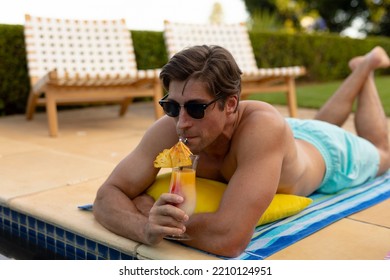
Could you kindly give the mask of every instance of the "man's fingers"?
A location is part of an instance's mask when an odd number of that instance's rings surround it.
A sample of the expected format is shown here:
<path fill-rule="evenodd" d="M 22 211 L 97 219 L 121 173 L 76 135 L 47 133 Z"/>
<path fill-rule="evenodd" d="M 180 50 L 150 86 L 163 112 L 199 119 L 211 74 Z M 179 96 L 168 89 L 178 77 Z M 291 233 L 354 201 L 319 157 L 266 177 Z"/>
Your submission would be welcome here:
<path fill-rule="evenodd" d="M 150 211 L 150 219 L 152 219 L 152 221 L 157 223 L 162 224 L 161 220 L 166 219 L 166 218 L 175 220 L 181 223 L 188 221 L 188 216 L 184 211 L 173 205 L 169 204 L 165 204 L 165 205 L 153 207 Z"/>
<path fill-rule="evenodd" d="M 157 206 L 159 206 L 167 204 L 179 204 L 183 202 L 184 201 L 183 197 L 180 196 L 176 194 L 167 193 L 163 193 L 158 199 L 155 204 Z"/>
<path fill-rule="evenodd" d="M 185 232 L 186 228 L 183 224 L 188 221 L 189 217 L 183 210 L 176 206 L 183 202 L 183 197 L 175 194 L 166 193 L 162 194 L 154 204 L 149 213 L 148 234 L 150 240 L 156 242 L 162 238 L 168 235 L 179 235 Z"/>
<path fill-rule="evenodd" d="M 152 215 L 149 217 L 149 221 L 154 224 L 157 224 L 161 226 L 166 226 L 171 227 L 182 228 L 184 227 L 184 223 L 188 220 L 185 218 L 186 214 L 183 219 L 182 217 L 184 216 L 179 215 L 178 218 L 171 215 L 160 215 L 158 216 Z"/>

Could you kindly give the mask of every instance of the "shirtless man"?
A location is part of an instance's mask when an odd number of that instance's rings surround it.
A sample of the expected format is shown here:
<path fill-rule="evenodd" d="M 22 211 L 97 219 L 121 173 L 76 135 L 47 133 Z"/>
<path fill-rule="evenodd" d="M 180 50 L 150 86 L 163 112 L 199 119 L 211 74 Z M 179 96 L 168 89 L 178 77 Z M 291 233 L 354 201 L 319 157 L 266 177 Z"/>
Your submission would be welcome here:
<path fill-rule="evenodd" d="M 317 190 L 324 192 L 336 192 L 340 187 L 355 186 L 387 171 L 390 166 L 390 152 L 388 138 L 387 121 L 375 87 L 373 73 L 375 69 L 390 67 L 390 59 L 381 47 L 376 47 L 365 56 L 352 59 L 349 64 L 352 72 L 332 97 L 318 113 L 315 120 L 306 121 L 282 117 L 275 108 L 266 103 L 257 101 L 239 101 L 241 87 L 240 70 L 230 53 L 218 46 L 195 46 L 176 54 L 163 68 L 160 77 L 169 94 L 160 101 L 167 115 L 157 121 L 147 131 L 139 144 L 115 169 L 99 190 L 94 205 L 94 213 L 97 220 L 108 229 L 122 236 L 150 245 L 158 244 L 166 235 L 176 235 L 186 231 L 194 238 L 185 244 L 219 255 L 233 257 L 241 254 L 251 239 L 256 224 L 276 193 L 308 195 Z M 197 171 L 197 176 L 228 183 L 219 208 L 216 212 L 197 214 L 189 217 L 173 204 L 182 202 L 182 197 L 174 194 L 164 194 L 156 201 L 143 193 L 152 184 L 159 170 L 153 167 L 153 161 L 162 150 L 171 147 L 178 142 L 178 135 L 187 138 L 187 144 L 193 153 L 200 156 Z M 357 137 L 340 128 L 351 112 L 354 100 L 358 102 L 355 118 Z"/>

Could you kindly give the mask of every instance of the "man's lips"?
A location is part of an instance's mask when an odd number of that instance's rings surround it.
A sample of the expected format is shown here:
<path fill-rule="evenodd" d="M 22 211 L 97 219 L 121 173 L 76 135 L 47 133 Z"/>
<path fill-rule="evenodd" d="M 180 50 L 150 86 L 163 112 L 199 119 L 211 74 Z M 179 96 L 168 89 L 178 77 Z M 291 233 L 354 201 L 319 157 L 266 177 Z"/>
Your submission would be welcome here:
<path fill-rule="evenodd" d="M 196 137 L 187 136 L 183 136 L 184 141 L 182 141 L 186 144 L 190 141 Z"/>

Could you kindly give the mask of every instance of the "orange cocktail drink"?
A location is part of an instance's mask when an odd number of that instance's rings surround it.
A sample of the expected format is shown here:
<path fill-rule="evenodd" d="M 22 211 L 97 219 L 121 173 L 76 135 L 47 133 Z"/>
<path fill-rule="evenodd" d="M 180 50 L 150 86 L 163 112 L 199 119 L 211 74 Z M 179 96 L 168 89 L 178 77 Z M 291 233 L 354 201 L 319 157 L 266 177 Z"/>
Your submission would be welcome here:
<path fill-rule="evenodd" d="M 182 139 L 179 139 L 179 142 L 170 149 L 165 149 L 160 153 L 159 153 L 154 162 L 154 166 L 158 168 L 171 167 L 172 169 L 170 185 L 170 192 L 179 195 L 183 198 L 183 202 L 173 206 L 175 206 L 181 209 L 189 216 L 193 215 L 196 205 L 196 170 L 199 157 L 198 155 L 193 155 Z M 188 240 L 192 238 L 185 233 L 173 236 L 169 235 L 165 236 L 166 239 L 181 240 Z"/>
<path fill-rule="evenodd" d="M 176 206 L 183 210 L 188 216 L 192 215 L 195 209 L 196 205 L 196 187 L 195 182 L 196 174 L 195 169 L 191 168 L 181 167 L 176 167 L 172 169 L 172 172 L 170 186 L 170 192 L 182 196 L 184 199 L 184 201 Z"/>

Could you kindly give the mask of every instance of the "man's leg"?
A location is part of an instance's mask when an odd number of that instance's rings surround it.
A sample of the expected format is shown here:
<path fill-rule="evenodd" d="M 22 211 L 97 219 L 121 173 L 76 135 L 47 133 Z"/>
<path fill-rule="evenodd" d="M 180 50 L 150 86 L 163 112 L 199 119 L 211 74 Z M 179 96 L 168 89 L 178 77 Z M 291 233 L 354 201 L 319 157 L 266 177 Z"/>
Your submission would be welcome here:
<path fill-rule="evenodd" d="M 378 68 L 387 68 L 390 64 L 389 58 L 382 48 L 376 47 L 364 57 L 358 57 L 351 60 L 350 65 L 353 71 L 344 81 L 338 89 L 322 107 L 314 118 L 321 120 L 340 126 L 342 126 L 352 111 L 353 104 L 362 90 L 364 85 L 371 76 L 372 72 L 373 71 Z"/>
<path fill-rule="evenodd" d="M 374 81 L 374 70 L 380 68 L 385 68 L 390 66 L 390 59 L 382 48 L 376 47 L 369 53 L 363 57 L 358 57 L 350 61 L 351 74 L 323 107 L 319 111 L 315 118 L 321 120 L 342 126 L 345 121 L 351 112 L 354 101 L 357 100 L 357 108 L 355 116 L 355 126 L 358 135 L 374 144 L 379 150 L 381 158 L 380 168 L 378 173 L 381 174 L 390 167 L 390 150 L 388 136 L 388 129 L 387 120 Z"/>

